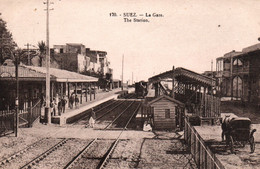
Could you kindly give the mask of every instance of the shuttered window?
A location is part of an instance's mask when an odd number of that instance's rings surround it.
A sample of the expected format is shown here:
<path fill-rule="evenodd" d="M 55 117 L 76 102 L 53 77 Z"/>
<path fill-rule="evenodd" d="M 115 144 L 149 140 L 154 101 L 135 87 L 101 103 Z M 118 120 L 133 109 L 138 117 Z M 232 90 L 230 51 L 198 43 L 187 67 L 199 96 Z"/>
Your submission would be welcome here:
<path fill-rule="evenodd" d="M 170 118 L 170 109 L 165 109 L 165 118 Z"/>

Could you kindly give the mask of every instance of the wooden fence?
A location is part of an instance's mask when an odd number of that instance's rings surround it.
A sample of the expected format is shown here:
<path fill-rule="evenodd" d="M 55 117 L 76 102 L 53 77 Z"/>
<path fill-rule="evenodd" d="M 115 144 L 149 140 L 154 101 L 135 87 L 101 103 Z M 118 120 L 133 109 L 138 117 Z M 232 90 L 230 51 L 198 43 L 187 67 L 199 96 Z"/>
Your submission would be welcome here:
<path fill-rule="evenodd" d="M 190 125 L 187 119 L 185 117 L 185 123 L 184 138 L 190 150 L 192 156 L 198 168 L 199 169 L 223 169 L 225 168 L 217 158 L 208 147 L 205 143 L 201 137 L 194 128 L 194 127 Z"/>
<path fill-rule="evenodd" d="M 15 112 L 15 110 L 3 110 L 1 111 L 0 112 L 0 136 L 3 136 L 7 134 L 12 133 L 14 132 Z"/>

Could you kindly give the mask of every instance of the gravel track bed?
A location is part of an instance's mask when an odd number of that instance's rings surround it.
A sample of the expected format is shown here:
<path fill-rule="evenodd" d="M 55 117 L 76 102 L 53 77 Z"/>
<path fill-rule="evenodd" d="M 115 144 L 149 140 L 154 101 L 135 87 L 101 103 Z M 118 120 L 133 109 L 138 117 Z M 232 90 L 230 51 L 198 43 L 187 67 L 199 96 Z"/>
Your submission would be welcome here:
<path fill-rule="evenodd" d="M 109 122 L 113 121 L 116 116 L 117 118 L 117 115 L 121 113 L 129 104 L 131 102 L 127 101 L 123 103 L 117 107 L 112 111 L 108 114 L 104 116 L 98 120 L 98 123 L 105 121 Z M 119 101 L 122 102 L 124 101 Z"/>
<path fill-rule="evenodd" d="M 154 168 L 152 167 L 159 168 L 192 168 L 196 167 L 196 166 L 193 160 L 191 161 L 193 162 L 189 163 L 189 159 L 193 159 L 192 158 L 190 154 L 185 154 L 185 157 L 184 155 L 180 153 L 176 153 L 176 151 L 180 151 L 181 143 L 179 140 L 170 140 L 150 139 L 146 139 L 143 146 L 141 156 L 141 160 L 138 166 L 138 168 Z"/>
<path fill-rule="evenodd" d="M 63 145 L 49 155 L 43 160 L 38 163 L 38 164 L 33 167 L 35 168 L 52 168 L 56 169 L 60 168 L 64 168 L 66 165 L 68 163 L 87 145 L 89 144 L 91 140 L 73 139 L 69 140 Z"/>
<path fill-rule="evenodd" d="M 87 124 L 91 114 L 91 109 L 89 109 L 85 111 L 86 114 L 84 118 L 83 118 L 78 121 L 77 121 L 72 125 L 85 125 Z M 115 104 L 115 100 L 111 100 L 107 101 L 101 104 L 94 107 L 94 111 L 97 112 L 101 109 L 114 102 Z M 108 106 L 108 109 L 110 106 L 112 105 Z"/>
<path fill-rule="evenodd" d="M 112 128 L 124 128 L 132 115 L 136 109 L 139 104 L 138 102 L 134 102 L 126 111 L 127 112 L 125 112 L 115 121 L 111 127 Z"/>
<path fill-rule="evenodd" d="M 141 139 L 135 140 L 120 140 L 117 145 L 115 149 L 112 154 L 111 159 L 109 159 L 109 161 L 106 167 L 107 168 L 136 168 L 137 163 L 138 164 L 141 146 L 143 140 Z"/>
<path fill-rule="evenodd" d="M 112 144 L 115 140 L 97 140 L 83 156 L 79 160 L 73 167 L 74 168 L 95 168 L 99 165 L 100 161 L 104 156 L 111 146 Z"/>
<path fill-rule="evenodd" d="M 27 153 L 25 153 L 18 157 L 12 160 L 11 163 L 7 163 L 3 168 L 8 169 L 20 168 L 21 167 L 32 160 L 33 159 L 41 154 L 47 150 L 51 147 L 58 143 L 61 139 L 48 138 L 41 141 L 41 142 L 34 147 L 30 148 Z"/>
<path fill-rule="evenodd" d="M 16 152 L 17 152 L 25 148 L 31 144 L 32 144 L 38 140 L 40 140 L 40 138 L 32 137 L 26 136 L 28 137 L 21 137 L 8 136 L 4 137 L 0 137 L 0 145 L 1 149 L 0 152 L 0 161 L 1 161 L 7 158 Z M 14 151 L 14 147 L 16 147 L 15 149 Z"/>

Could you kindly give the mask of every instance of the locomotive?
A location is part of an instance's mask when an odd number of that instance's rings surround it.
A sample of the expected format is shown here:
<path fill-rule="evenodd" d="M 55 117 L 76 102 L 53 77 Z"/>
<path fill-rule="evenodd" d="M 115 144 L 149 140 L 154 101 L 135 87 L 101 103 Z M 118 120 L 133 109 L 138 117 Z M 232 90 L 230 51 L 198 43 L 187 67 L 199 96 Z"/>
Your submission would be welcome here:
<path fill-rule="evenodd" d="M 135 93 L 137 98 L 143 98 L 147 95 L 148 91 L 147 86 L 148 88 L 148 82 L 142 81 L 135 83 Z"/>

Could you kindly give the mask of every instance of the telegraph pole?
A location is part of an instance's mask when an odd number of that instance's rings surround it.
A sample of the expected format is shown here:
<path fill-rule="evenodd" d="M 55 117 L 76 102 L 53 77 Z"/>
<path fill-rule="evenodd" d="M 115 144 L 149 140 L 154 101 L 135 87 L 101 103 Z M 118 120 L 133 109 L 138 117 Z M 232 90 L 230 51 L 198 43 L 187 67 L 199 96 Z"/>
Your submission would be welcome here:
<path fill-rule="evenodd" d="M 33 46 L 34 45 L 28 43 L 25 45 L 23 46 L 27 46 L 27 54 L 28 64 L 30 67 L 31 63 L 30 58 L 29 46 Z"/>
<path fill-rule="evenodd" d="M 46 9 L 46 40 L 46 100 L 45 115 L 45 119 L 46 119 L 48 124 L 51 124 L 51 113 L 49 109 L 50 103 L 50 71 L 49 73 L 50 65 L 50 58 L 49 41 L 49 10 L 53 10 L 54 9 L 49 9 L 49 4 L 50 6 L 49 0 L 48 0 L 43 4 L 46 4 L 47 8 Z"/>
<path fill-rule="evenodd" d="M 133 71 L 132 74 L 132 86 L 134 84 L 133 79 Z"/>
<path fill-rule="evenodd" d="M 121 87 L 123 91 L 123 75 L 124 61 L 124 54 L 122 57 L 122 80 Z"/>

